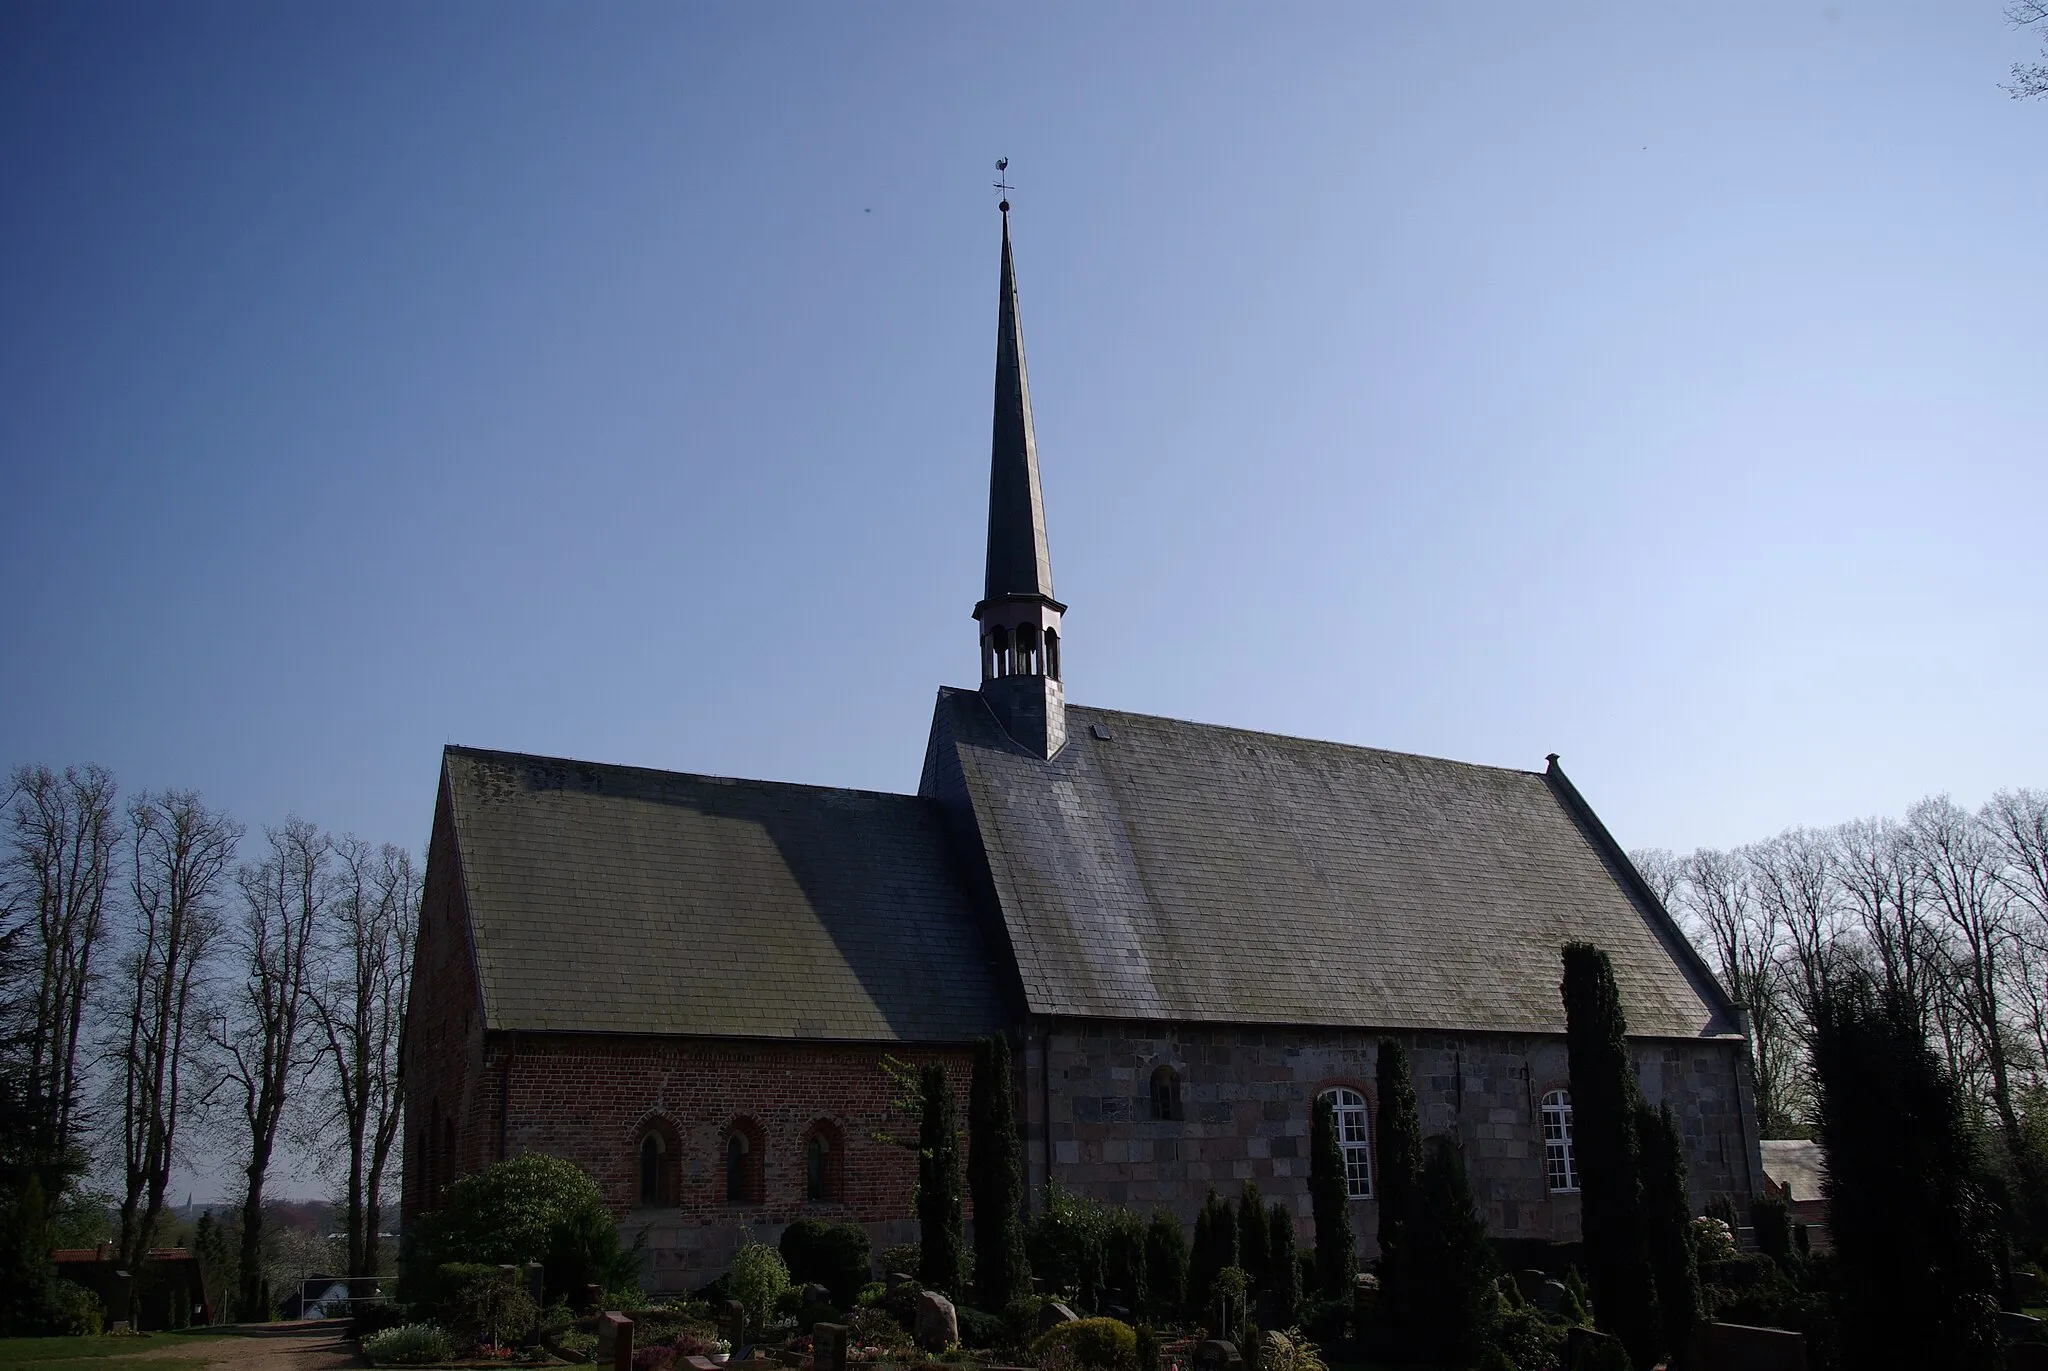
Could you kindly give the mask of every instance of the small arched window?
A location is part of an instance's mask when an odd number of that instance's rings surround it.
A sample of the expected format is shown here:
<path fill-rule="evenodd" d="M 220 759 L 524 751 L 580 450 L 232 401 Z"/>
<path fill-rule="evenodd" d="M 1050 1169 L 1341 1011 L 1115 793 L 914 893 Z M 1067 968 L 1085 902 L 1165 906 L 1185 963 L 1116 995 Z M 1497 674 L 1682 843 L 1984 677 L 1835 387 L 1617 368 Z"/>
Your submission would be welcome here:
<path fill-rule="evenodd" d="M 661 1204 L 661 1139 L 650 1133 L 640 1140 L 640 1204 Z"/>
<path fill-rule="evenodd" d="M 806 1145 L 806 1199 L 810 1202 L 822 1202 L 828 1199 L 828 1181 L 829 1145 L 821 1134 L 812 1134 Z"/>
<path fill-rule="evenodd" d="M 1000 625 L 990 630 L 989 639 L 992 650 L 995 677 L 1005 677 L 1012 674 L 1011 643 L 1011 636 L 1008 630 Z"/>
<path fill-rule="evenodd" d="M 1553 1090 L 1543 1096 L 1541 1108 L 1545 1153 L 1546 1178 L 1549 1190 L 1555 1193 L 1577 1192 L 1580 1188 L 1576 1167 L 1573 1127 L 1573 1108 L 1569 1092 L 1565 1090 Z"/>
<path fill-rule="evenodd" d="M 726 1148 L 726 1200 L 731 1203 L 746 1203 L 754 1197 L 753 1182 L 757 1161 L 746 1133 L 736 1127 L 729 1136 Z"/>
<path fill-rule="evenodd" d="M 1339 1145 L 1343 1155 L 1348 1195 L 1354 1199 L 1370 1198 L 1372 1191 L 1370 1125 L 1366 1101 L 1360 1093 L 1348 1088 L 1339 1087 L 1323 1092 L 1322 1097 L 1331 1101 L 1334 1111 Z"/>
<path fill-rule="evenodd" d="M 1178 1120 L 1183 1118 L 1178 1074 L 1171 1066 L 1161 1065 L 1152 1073 L 1150 1087 L 1151 1117 L 1156 1120 Z"/>
<path fill-rule="evenodd" d="M 1048 628 L 1044 634 L 1045 674 L 1056 681 L 1060 679 L 1059 635 L 1056 630 Z"/>

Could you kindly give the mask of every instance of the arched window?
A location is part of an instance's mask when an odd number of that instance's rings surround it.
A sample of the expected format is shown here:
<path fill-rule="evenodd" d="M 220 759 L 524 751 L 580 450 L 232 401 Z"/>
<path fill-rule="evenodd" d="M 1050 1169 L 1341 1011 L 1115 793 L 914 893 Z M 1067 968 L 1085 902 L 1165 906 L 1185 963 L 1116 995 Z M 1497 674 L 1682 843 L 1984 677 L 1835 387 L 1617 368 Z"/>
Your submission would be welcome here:
<path fill-rule="evenodd" d="M 1048 628 L 1044 634 L 1045 666 L 1045 674 L 1055 680 L 1060 679 L 1059 636 L 1056 630 Z"/>
<path fill-rule="evenodd" d="M 806 1144 L 806 1199 L 810 1202 L 822 1202 L 828 1199 L 828 1179 L 829 1145 L 823 1135 L 813 1134 Z"/>
<path fill-rule="evenodd" d="M 995 677 L 1005 677 L 1012 674 L 1011 661 L 1011 637 L 1009 631 L 1000 625 L 990 630 L 989 638 L 992 650 Z"/>
<path fill-rule="evenodd" d="M 1016 632 L 1017 662 L 1017 674 L 1043 674 L 1039 661 L 1039 631 L 1035 626 L 1025 625 L 1019 627 Z"/>
<path fill-rule="evenodd" d="M 1156 1120 L 1178 1120 L 1183 1118 L 1178 1074 L 1171 1066 L 1161 1065 L 1152 1073 L 1150 1087 L 1151 1117 Z"/>
<path fill-rule="evenodd" d="M 1372 1191 L 1369 1118 L 1365 1099 L 1358 1091 L 1338 1086 L 1322 1093 L 1322 1097 L 1332 1102 L 1340 1148 L 1343 1154 L 1348 1196 L 1354 1199 L 1370 1198 Z"/>
<path fill-rule="evenodd" d="M 746 1203 L 754 1196 L 753 1176 L 757 1168 L 757 1161 L 746 1133 L 737 1127 L 730 1133 L 726 1148 L 726 1200 L 732 1203 Z"/>
<path fill-rule="evenodd" d="M 1543 1096 L 1541 1108 L 1545 1153 L 1546 1180 L 1550 1191 L 1561 1193 L 1577 1192 L 1580 1188 L 1576 1167 L 1573 1127 L 1573 1108 L 1568 1090 L 1553 1090 Z"/>
<path fill-rule="evenodd" d="M 660 1138 L 656 1134 L 650 1133 L 642 1139 L 639 1155 L 639 1201 L 642 1206 L 654 1206 L 662 1202 L 662 1171 L 663 1151 Z"/>

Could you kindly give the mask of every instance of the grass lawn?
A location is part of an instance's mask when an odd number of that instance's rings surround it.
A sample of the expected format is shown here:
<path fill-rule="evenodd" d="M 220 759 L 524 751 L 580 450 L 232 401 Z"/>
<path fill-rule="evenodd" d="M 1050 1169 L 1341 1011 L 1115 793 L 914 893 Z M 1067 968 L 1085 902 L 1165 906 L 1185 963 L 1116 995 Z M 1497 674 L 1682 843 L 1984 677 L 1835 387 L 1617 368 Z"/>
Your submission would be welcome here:
<path fill-rule="evenodd" d="M 224 1327 L 195 1329 L 130 1336 L 0 1338 L 0 1371 L 54 1371 L 77 1361 L 116 1357 L 125 1358 L 120 1371 L 182 1371 L 193 1363 L 181 1349 L 218 1338 L 241 1336 L 241 1329 Z"/>

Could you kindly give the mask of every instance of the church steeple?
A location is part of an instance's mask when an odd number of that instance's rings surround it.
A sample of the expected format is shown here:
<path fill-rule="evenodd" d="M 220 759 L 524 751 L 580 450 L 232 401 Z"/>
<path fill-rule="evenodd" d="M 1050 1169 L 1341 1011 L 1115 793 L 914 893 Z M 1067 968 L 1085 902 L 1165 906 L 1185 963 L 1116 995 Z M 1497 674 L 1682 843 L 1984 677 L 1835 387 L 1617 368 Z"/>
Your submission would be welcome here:
<path fill-rule="evenodd" d="M 1003 219 L 994 414 L 984 595 L 973 611 L 980 628 L 983 697 L 1015 741 L 1045 758 L 1056 754 L 1065 742 L 1063 687 L 1061 683 L 1060 624 L 1065 607 L 1054 598 L 1008 220 L 1009 202 L 1001 203 Z"/>

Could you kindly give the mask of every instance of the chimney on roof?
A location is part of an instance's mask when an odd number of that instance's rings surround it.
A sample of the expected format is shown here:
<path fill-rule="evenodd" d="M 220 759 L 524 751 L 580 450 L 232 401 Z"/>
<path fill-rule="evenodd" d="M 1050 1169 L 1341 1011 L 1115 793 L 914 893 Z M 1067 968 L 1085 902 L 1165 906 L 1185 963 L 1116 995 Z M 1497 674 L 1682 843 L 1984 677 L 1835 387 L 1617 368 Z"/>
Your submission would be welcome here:
<path fill-rule="evenodd" d="M 1014 741 L 1043 758 L 1054 756 L 1065 743 L 1064 697 L 1061 676 L 1061 620 L 1065 607 L 1054 598 L 1008 220 L 1009 201 L 1000 203 L 1003 219 L 985 593 L 972 614 L 979 624 L 983 698 Z"/>

